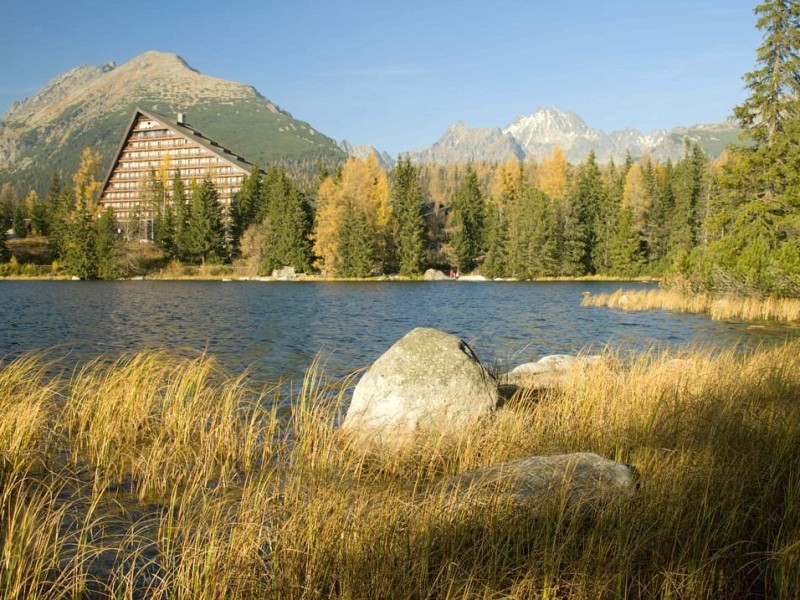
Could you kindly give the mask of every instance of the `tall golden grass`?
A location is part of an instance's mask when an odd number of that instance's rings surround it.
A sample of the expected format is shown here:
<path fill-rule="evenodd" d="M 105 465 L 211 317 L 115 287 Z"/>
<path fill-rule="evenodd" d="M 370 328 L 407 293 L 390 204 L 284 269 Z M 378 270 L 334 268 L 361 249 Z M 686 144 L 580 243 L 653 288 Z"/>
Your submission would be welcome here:
<path fill-rule="evenodd" d="M 677 312 L 706 313 L 716 320 L 739 319 L 756 321 L 761 320 L 774 320 L 788 322 L 800 322 L 800 299 L 758 298 L 726 295 L 718 297 L 703 293 L 688 293 L 675 289 L 625 290 L 621 289 L 609 294 L 584 294 L 582 305 L 590 307 L 607 307 L 630 311 L 661 309 Z"/>
<path fill-rule="evenodd" d="M 798 597 L 800 593 L 800 342 L 745 354 L 690 351 L 640 356 L 622 366 L 614 360 L 571 374 L 564 388 L 549 390 L 537 401 L 512 401 L 491 419 L 477 423 L 456 440 L 429 435 L 396 456 L 354 446 L 335 426 L 352 381 L 327 382 L 316 363 L 292 397 L 289 413 L 276 411 L 278 390 L 251 390 L 246 378 L 228 375 L 209 357 L 184 361 L 156 351 L 88 364 L 65 382 L 47 373 L 41 357 L 27 357 L 5 364 L 0 371 L 0 595 L 4 598 L 671 598 Z M 545 510 L 498 501 L 454 509 L 438 484 L 450 476 L 525 455 L 590 451 L 634 465 L 641 478 L 638 493 L 582 513 L 555 504 Z"/>

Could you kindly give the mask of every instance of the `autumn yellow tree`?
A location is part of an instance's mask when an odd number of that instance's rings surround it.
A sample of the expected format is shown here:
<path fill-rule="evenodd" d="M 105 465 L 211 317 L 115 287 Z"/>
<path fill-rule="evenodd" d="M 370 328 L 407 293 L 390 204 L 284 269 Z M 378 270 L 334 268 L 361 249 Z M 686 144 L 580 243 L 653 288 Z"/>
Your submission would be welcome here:
<path fill-rule="evenodd" d="M 339 240 L 345 216 L 349 210 L 354 211 L 366 221 L 370 234 L 370 243 L 377 268 L 383 269 L 390 262 L 392 249 L 389 225 L 391 218 L 390 185 L 386 174 L 379 164 L 377 157 L 373 152 L 365 161 L 352 157 L 347 160 L 342 168 L 340 177 L 335 180 L 329 176 L 323 181 L 318 192 L 314 239 L 315 239 L 314 251 L 318 258 L 317 268 L 327 273 L 336 273 L 336 264 L 339 253 Z"/>
<path fill-rule="evenodd" d="M 338 235 L 345 213 L 345 203 L 341 201 L 341 193 L 340 186 L 329 176 L 323 180 L 317 193 L 314 234 L 314 253 L 317 258 L 315 267 L 325 274 L 333 274 L 335 270 L 336 257 L 338 249 Z"/>
<path fill-rule="evenodd" d="M 563 200 L 566 196 L 568 188 L 568 165 L 564 154 L 560 147 L 556 146 L 548 157 L 543 160 L 538 168 L 537 187 L 552 199 L 558 201 Z"/>
<path fill-rule="evenodd" d="M 622 202 L 623 207 L 630 210 L 632 216 L 634 228 L 640 232 L 644 230 L 647 213 L 650 207 L 651 201 L 649 193 L 644 176 L 642 167 L 638 164 L 633 164 L 628 171 L 624 183 Z"/>
<path fill-rule="evenodd" d="M 102 186 L 102 182 L 98 179 L 100 175 L 100 170 L 102 166 L 102 158 L 99 152 L 94 151 L 87 146 L 82 152 L 80 165 L 73 178 L 74 189 L 76 202 L 85 202 L 86 211 L 90 214 L 94 213 Z"/>

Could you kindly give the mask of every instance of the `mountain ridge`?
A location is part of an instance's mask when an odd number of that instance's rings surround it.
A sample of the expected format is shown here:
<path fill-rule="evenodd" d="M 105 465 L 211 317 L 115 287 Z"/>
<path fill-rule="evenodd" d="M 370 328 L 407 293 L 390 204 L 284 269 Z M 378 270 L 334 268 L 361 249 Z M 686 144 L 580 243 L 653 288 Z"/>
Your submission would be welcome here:
<path fill-rule="evenodd" d="M 551 154 L 556 145 L 562 150 L 569 162 L 578 163 L 584 160 L 593 150 L 599 163 L 624 161 L 629 152 L 634 159 L 646 154 L 657 160 L 678 160 L 684 153 L 684 137 L 698 143 L 709 156 L 717 157 L 727 144 L 735 142 L 740 131 L 734 124 L 722 123 L 675 127 L 670 130 L 656 129 L 646 134 L 632 127 L 608 133 L 589 127 L 583 119 L 575 113 L 561 110 L 552 106 L 540 107 L 529 115 L 519 115 L 504 127 L 470 127 L 458 121 L 447 128 L 440 138 L 431 147 L 412 150 L 407 153 L 412 161 L 423 163 L 437 162 L 442 163 L 465 162 L 477 160 L 502 161 L 514 156 L 519 159 L 532 158 L 539 160 Z"/>
<path fill-rule="evenodd" d="M 54 169 L 66 174 L 76 169 L 83 146 L 93 147 L 101 153 L 105 168 L 110 161 L 133 111 L 137 107 L 168 115 L 183 112 L 194 126 L 219 143 L 260 164 L 290 160 L 303 161 L 322 156 L 341 161 L 343 153 L 334 141 L 268 99 L 250 85 L 201 74 L 175 53 L 148 51 L 119 66 L 112 61 L 100 66 L 79 66 L 54 77 L 37 93 L 12 105 L 0 119 L 0 170 L 10 179 L 28 182 L 28 187 L 42 186 Z"/>

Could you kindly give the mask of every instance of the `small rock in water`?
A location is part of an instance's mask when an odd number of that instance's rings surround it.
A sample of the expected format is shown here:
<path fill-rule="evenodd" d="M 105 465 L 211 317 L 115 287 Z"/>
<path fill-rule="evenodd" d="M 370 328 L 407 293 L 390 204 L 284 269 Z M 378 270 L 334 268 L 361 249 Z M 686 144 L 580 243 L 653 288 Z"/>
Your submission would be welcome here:
<path fill-rule="evenodd" d="M 570 371 L 574 369 L 586 369 L 603 363 L 604 357 L 598 355 L 582 356 L 576 356 L 559 354 L 546 356 L 536 362 L 526 363 L 518 366 L 508 373 L 505 378 L 506 383 L 529 389 L 547 389 L 563 385 Z"/>

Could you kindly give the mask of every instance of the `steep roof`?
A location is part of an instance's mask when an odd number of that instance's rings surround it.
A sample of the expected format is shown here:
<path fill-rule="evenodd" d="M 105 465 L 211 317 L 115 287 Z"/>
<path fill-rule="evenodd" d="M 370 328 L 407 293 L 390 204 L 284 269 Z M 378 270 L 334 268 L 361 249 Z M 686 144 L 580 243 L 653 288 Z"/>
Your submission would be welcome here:
<path fill-rule="evenodd" d="M 180 123 L 175 119 L 150 111 L 146 111 L 140 108 L 136 108 L 119 145 L 117 151 L 104 180 L 101 195 L 105 192 L 111 177 L 119 161 L 126 144 L 139 117 L 143 116 L 148 119 L 156 121 L 204 148 L 229 164 L 249 173 L 255 165 L 245 158 L 222 146 L 187 123 Z"/>

